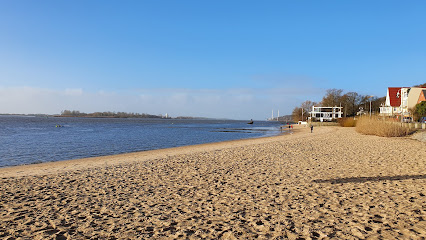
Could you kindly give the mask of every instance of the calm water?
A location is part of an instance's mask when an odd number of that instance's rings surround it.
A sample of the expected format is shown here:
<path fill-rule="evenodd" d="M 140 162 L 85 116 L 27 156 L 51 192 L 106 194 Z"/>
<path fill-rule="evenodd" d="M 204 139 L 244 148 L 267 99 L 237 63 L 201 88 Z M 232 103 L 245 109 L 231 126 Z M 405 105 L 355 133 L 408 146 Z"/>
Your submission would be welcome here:
<path fill-rule="evenodd" d="M 0 116 L 0 167 L 43 162 L 82 158 L 156 149 L 213 142 L 275 135 L 279 133 L 280 124 L 276 122 L 259 121 L 250 126 L 244 121 L 218 120 L 186 120 L 164 119 L 110 119 L 88 118 L 54 118 L 11 116 Z M 64 127 L 54 127 L 59 124 Z"/>

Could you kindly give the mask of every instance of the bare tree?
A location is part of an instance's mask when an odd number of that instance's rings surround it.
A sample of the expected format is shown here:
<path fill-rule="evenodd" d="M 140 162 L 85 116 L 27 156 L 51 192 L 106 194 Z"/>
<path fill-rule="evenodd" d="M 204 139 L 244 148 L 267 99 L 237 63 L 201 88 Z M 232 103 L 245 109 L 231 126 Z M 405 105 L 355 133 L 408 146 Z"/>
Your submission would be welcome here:
<path fill-rule="evenodd" d="M 302 108 L 298 107 L 295 107 L 292 112 L 292 118 L 294 122 L 297 122 L 302 120 Z"/>
<path fill-rule="evenodd" d="M 321 102 L 321 105 L 331 107 L 338 106 L 340 105 L 343 91 L 342 89 L 328 89 L 327 91 L 326 89 L 326 94 L 323 98 Z"/>
<path fill-rule="evenodd" d="M 312 106 L 317 105 L 317 103 L 309 100 L 306 101 L 302 103 L 300 109 L 301 107 L 301 111 L 303 110 L 302 116 L 301 117 L 302 121 L 306 120 L 308 118 L 309 114 L 309 113 L 312 109 Z"/>
<path fill-rule="evenodd" d="M 341 102 L 342 106 L 344 109 L 344 113 L 345 117 L 348 116 L 355 116 L 359 108 L 360 103 L 361 105 L 361 100 L 363 99 L 361 95 L 355 92 L 348 92 L 341 97 Z"/>
<path fill-rule="evenodd" d="M 379 112 L 380 107 L 385 101 L 386 97 L 382 97 L 380 98 L 368 95 L 362 95 L 356 92 L 348 92 L 344 94 L 342 89 L 327 89 L 325 95 L 320 103 L 316 103 L 309 100 L 302 103 L 300 107 L 293 108 L 292 116 L 294 121 L 298 121 L 307 119 L 308 113 L 313 108 L 311 107 L 318 104 L 324 107 L 329 107 L 342 106 L 343 108 L 344 116 L 355 116 L 362 106 L 362 108 L 369 113 L 371 105 L 371 113 Z M 416 87 L 426 86 L 426 84 L 421 84 Z M 302 111 L 303 113 L 303 119 L 302 116 Z"/>

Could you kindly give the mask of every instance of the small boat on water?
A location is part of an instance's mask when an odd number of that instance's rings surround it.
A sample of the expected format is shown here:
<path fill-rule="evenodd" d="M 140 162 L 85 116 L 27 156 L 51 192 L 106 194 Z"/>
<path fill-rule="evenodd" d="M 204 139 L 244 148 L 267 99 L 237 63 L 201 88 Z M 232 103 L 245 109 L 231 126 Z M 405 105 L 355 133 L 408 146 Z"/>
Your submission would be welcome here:
<path fill-rule="evenodd" d="M 246 123 L 249 124 L 253 124 L 253 120 L 251 118 L 250 122 Z"/>

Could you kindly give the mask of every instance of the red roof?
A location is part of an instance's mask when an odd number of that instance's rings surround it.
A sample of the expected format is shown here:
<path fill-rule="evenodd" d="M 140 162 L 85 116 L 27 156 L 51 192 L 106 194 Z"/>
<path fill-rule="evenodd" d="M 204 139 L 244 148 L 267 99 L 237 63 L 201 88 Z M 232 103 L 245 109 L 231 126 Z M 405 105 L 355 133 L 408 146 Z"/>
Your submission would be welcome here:
<path fill-rule="evenodd" d="M 395 107 L 399 107 L 401 104 L 401 100 L 400 91 L 401 87 L 389 87 L 388 90 L 390 102 L 390 106 Z M 399 99 L 397 96 L 398 93 Z"/>
<path fill-rule="evenodd" d="M 417 103 L 419 103 L 423 101 L 426 101 L 426 90 L 422 90 L 421 94 L 420 95 Z"/>

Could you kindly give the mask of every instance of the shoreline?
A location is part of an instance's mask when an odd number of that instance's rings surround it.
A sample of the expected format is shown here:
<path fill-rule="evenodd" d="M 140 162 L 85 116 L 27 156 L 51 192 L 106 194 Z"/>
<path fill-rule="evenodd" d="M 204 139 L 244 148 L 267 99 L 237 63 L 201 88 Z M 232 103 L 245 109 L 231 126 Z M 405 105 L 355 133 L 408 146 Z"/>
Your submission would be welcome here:
<path fill-rule="evenodd" d="M 90 168 L 101 167 L 140 161 L 144 161 L 173 156 L 179 154 L 193 153 L 203 151 L 211 151 L 223 149 L 230 147 L 256 144 L 256 140 L 260 140 L 259 142 L 263 143 L 278 140 L 274 138 L 279 138 L 292 135 L 300 132 L 305 129 L 305 127 L 296 125 L 290 132 L 286 129 L 282 131 L 287 131 L 287 133 L 281 133 L 275 136 L 265 136 L 253 138 L 249 138 L 216 142 L 191 145 L 142 151 L 118 154 L 93 157 L 64 160 L 38 163 L 21 165 L 0 167 L 0 178 L 19 177 L 60 173 L 61 172 L 79 170 Z"/>
<path fill-rule="evenodd" d="M 118 119 L 112 121 L 94 120 L 87 121 L 81 118 L 74 120 L 70 118 L 63 121 L 47 120 L 41 117 L 34 120 L 23 120 L 19 118 L 3 118 L 5 127 L 2 138 L 6 142 L 4 148 L 0 152 L 4 155 L 0 159 L 0 168 L 76 159 L 105 156 L 169 148 L 181 146 L 224 141 L 236 139 L 244 139 L 280 135 L 279 124 L 265 122 L 260 122 L 254 126 L 247 125 L 245 121 L 229 120 L 205 121 L 181 119 L 171 122 L 156 120 L 144 119 L 127 121 Z"/>
<path fill-rule="evenodd" d="M 423 239 L 426 235 L 426 158 L 426 143 L 408 138 L 388 138 L 358 134 L 354 128 L 326 127 L 316 127 L 311 135 L 309 128 L 301 129 L 296 134 L 254 139 L 249 139 L 182 147 L 170 149 L 128 154 L 35 165 L 26 165 L 27 169 L 13 168 L 11 177 L 0 178 L 0 238 L 69 239 L 238 239 L 393 239 Z"/>

